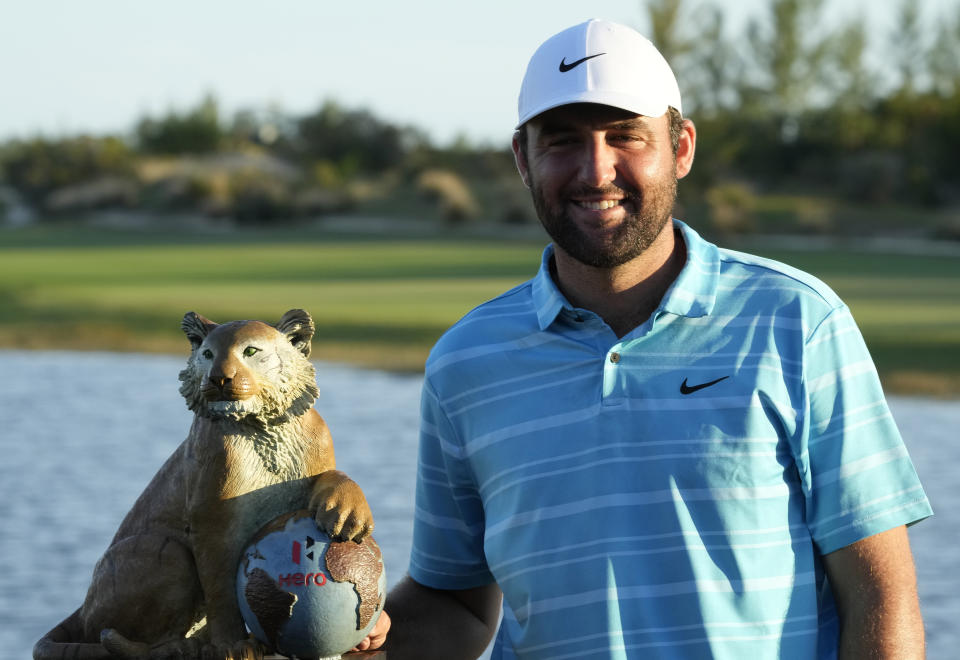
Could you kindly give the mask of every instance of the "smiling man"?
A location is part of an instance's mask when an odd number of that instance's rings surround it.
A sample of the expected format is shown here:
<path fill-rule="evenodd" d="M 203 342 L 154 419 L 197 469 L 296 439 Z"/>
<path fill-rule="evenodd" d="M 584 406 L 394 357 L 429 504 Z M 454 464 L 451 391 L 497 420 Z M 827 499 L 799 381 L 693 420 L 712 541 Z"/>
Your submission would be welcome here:
<path fill-rule="evenodd" d="M 923 630 L 906 527 L 932 513 L 886 404 L 873 364 L 846 306 L 820 281 L 785 265 L 716 247 L 671 215 L 677 183 L 693 166 L 696 137 L 693 122 L 683 119 L 678 85 L 667 63 L 650 42 L 626 26 L 591 20 L 554 35 L 533 54 L 521 87 L 518 124 L 513 143 L 517 165 L 551 241 L 535 278 L 472 311 L 440 339 L 426 364 L 414 540 L 409 574 L 391 593 L 375 633 L 363 646 L 385 644 L 390 658 L 477 658 L 500 624 L 493 658 L 922 658 Z"/>
<path fill-rule="evenodd" d="M 513 142 L 522 179 L 531 190 L 538 216 L 554 243 L 553 264 L 558 283 L 571 303 L 597 312 L 620 337 L 648 317 L 683 266 L 684 244 L 677 240 L 670 218 L 676 195 L 677 178 L 687 175 L 693 162 L 695 135 L 693 123 L 681 121 L 675 145 L 671 138 L 669 110 L 654 119 L 600 104 L 576 103 L 550 109 L 525 121 Z M 588 304 L 584 297 L 594 297 L 603 290 L 608 300 Z M 635 285 L 644 282 L 643 291 Z"/>

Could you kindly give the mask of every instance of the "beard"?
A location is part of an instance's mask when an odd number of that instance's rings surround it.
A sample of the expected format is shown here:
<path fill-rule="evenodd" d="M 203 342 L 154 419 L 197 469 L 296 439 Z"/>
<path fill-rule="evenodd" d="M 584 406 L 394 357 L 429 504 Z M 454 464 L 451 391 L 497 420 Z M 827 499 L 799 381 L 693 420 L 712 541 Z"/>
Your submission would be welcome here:
<path fill-rule="evenodd" d="M 622 265 L 641 255 L 657 238 L 671 218 L 676 199 L 677 180 L 674 174 L 650 186 L 644 191 L 622 188 L 612 185 L 597 188 L 583 187 L 563 191 L 559 204 L 552 204 L 547 201 L 542 189 L 531 174 L 530 185 L 534 206 L 541 223 L 556 246 L 581 263 L 598 268 L 608 269 Z M 609 239 L 597 240 L 585 232 L 573 221 L 563 200 L 576 196 L 584 196 L 603 195 L 623 196 L 622 204 L 637 211 L 626 215 L 625 219 Z"/>

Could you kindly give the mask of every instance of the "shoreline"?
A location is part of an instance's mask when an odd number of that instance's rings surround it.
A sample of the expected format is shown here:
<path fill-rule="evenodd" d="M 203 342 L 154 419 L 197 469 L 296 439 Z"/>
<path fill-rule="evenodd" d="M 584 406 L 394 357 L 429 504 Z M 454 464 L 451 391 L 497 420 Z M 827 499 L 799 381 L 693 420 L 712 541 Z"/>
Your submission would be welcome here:
<path fill-rule="evenodd" d="M 422 376 L 424 363 L 430 348 L 353 344 L 337 342 L 324 342 L 314 345 L 310 358 L 311 362 L 318 362 L 364 370 L 378 371 L 401 375 Z M 31 342 L 29 346 L 19 342 L 8 342 L 5 337 L 0 336 L 0 353 L 19 351 L 95 353 L 159 355 L 186 358 L 189 352 L 185 342 L 163 339 L 156 341 L 128 341 L 121 347 L 88 341 L 75 341 L 53 345 L 44 341 Z M 960 375 L 919 370 L 894 370 L 886 373 L 881 372 L 881 381 L 885 395 L 949 401 L 960 401 Z"/>
<path fill-rule="evenodd" d="M 136 230 L 101 226 L 93 219 L 70 223 L 53 223 L 0 233 L 8 241 L 0 250 L 0 297 L 5 303 L 0 319 L 0 348 L 19 350 L 63 350 L 185 355 L 189 348 L 177 324 L 187 306 L 214 318 L 271 317 L 282 307 L 311 309 L 318 323 L 313 342 L 313 359 L 394 373 L 419 374 L 434 343 L 450 325 L 476 305 L 531 277 L 544 243 L 541 227 L 480 224 L 456 227 L 383 218 L 334 216 L 297 225 L 232 231 L 225 227 L 198 228 L 183 218 L 164 229 L 151 221 Z M 960 278 L 960 242 L 923 240 L 916 236 L 729 236 L 716 243 L 789 263 L 826 281 L 851 306 L 888 393 L 960 399 L 960 305 L 955 297 Z"/>

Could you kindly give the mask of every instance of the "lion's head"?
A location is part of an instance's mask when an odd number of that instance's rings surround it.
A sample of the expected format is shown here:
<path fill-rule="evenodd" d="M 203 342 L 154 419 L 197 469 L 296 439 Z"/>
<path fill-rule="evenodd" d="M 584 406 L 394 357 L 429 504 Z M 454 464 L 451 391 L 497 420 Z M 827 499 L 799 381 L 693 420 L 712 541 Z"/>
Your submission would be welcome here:
<path fill-rule="evenodd" d="M 180 372 L 181 392 L 191 410 L 204 417 L 247 422 L 259 427 L 268 427 L 304 414 L 311 408 L 318 395 L 314 368 L 309 361 L 314 325 L 308 313 L 300 309 L 287 311 L 276 326 L 255 320 L 235 321 L 219 325 L 191 311 L 184 316 L 181 326 L 193 347 L 185 369 Z"/>

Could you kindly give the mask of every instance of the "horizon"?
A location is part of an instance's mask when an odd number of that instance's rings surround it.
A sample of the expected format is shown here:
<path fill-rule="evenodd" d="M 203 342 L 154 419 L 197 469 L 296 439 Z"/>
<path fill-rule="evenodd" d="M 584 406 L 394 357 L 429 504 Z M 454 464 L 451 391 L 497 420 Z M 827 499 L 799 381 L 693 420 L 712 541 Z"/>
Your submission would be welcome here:
<path fill-rule="evenodd" d="M 330 100 L 352 109 L 365 109 L 384 120 L 421 129 L 435 144 L 449 144 L 461 137 L 476 145 L 506 146 L 516 120 L 516 95 L 527 60 L 539 43 L 559 30 L 597 15 L 646 31 L 646 13 L 640 1 L 596 0 L 587 16 L 574 0 L 520 3 L 493 0 L 482 7 L 455 8 L 436 0 L 403 5 L 383 2 L 370 3 L 363 19 L 351 5 L 325 6 L 305 0 L 290 0 L 280 12 L 266 3 L 213 1 L 197 4 L 173 0 L 161 6 L 102 0 L 95 5 L 42 0 L 3 8 L 0 24 L 0 59 L 7 63 L 0 86 L 9 100 L 0 118 L 0 141 L 83 135 L 130 135 L 139 119 L 194 109 L 208 94 L 217 100 L 222 120 L 242 110 L 262 111 L 273 108 L 289 116 L 308 114 Z M 871 23 L 871 60 L 881 56 L 877 49 L 891 31 L 898 3 L 873 7 L 865 0 L 825 0 L 825 12 L 836 25 L 861 14 Z M 729 35 L 741 34 L 748 19 L 764 19 L 768 0 L 749 0 L 724 10 Z M 923 8 L 925 24 L 958 13 L 957 0 L 931 0 Z M 687 12 L 704 3 L 688 2 Z"/>

